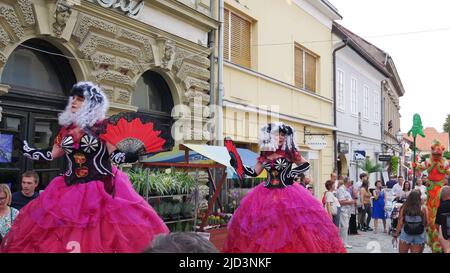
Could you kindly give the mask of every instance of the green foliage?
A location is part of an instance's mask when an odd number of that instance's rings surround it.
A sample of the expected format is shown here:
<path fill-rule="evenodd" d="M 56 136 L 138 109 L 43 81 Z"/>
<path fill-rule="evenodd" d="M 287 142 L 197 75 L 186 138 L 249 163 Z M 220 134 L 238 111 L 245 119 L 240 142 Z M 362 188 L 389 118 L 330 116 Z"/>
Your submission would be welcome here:
<path fill-rule="evenodd" d="M 358 168 L 369 174 L 371 173 L 380 172 L 382 171 L 382 167 L 381 164 L 375 164 L 371 162 L 369 158 L 366 158 L 364 162 L 357 164 Z"/>
<path fill-rule="evenodd" d="M 171 219 L 175 219 L 179 218 L 182 208 L 182 204 L 178 202 L 177 203 L 173 203 L 171 208 L 170 211 L 170 217 Z"/>
<path fill-rule="evenodd" d="M 187 194 L 191 193 L 195 185 L 195 180 L 194 176 L 190 176 L 187 172 L 172 172 L 174 171 L 167 172 L 161 171 L 159 172 L 150 172 L 148 179 L 148 190 L 151 195 L 157 195 L 161 196 L 166 195 L 183 194 Z M 146 177 L 146 173 L 145 169 L 136 168 L 129 171 L 128 174 L 129 177 L 135 190 L 142 195 L 146 193 L 147 187 Z"/>
<path fill-rule="evenodd" d="M 146 187 L 146 173 L 145 169 L 135 168 L 137 169 L 132 169 L 129 171 L 128 172 L 128 176 L 131 182 L 133 187 L 136 191 L 137 192 L 142 195 L 145 193 Z"/>
<path fill-rule="evenodd" d="M 194 205 L 190 203 L 184 203 L 182 204 L 181 213 L 184 218 L 191 218 L 193 216 L 194 210 Z"/>
<path fill-rule="evenodd" d="M 397 175 L 399 163 L 400 158 L 397 156 L 392 156 L 391 159 L 391 165 L 392 175 L 397 176 L 398 174 Z"/>
<path fill-rule="evenodd" d="M 443 128 L 444 132 L 446 132 L 450 133 L 450 114 L 448 114 L 445 122 L 443 126 Z"/>

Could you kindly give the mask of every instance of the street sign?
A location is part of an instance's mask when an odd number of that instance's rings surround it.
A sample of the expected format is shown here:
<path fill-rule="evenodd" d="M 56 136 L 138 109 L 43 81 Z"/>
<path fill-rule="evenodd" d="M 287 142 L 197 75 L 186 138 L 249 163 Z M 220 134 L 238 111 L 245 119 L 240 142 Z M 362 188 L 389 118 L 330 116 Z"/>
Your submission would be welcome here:
<path fill-rule="evenodd" d="M 363 150 L 355 150 L 354 153 L 354 159 L 357 160 L 365 160 L 366 156 L 366 152 Z"/>
<path fill-rule="evenodd" d="M 379 156 L 378 154 L 378 159 L 379 161 L 383 161 L 385 162 L 390 161 L 392 156 L 388 154 L 380 154 Z"/>

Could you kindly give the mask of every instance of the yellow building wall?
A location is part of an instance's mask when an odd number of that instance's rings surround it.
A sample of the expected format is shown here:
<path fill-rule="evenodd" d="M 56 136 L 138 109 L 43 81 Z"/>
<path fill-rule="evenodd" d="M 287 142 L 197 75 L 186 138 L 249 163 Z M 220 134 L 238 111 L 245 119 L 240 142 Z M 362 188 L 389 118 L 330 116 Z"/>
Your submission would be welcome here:
<path fill-rule="evenodd" d="M 253 21 L 252 30 L 251 71 L 225 62 L 223 83 L 224 87 L 224 100 L 253 108 L 263 108 L 267 106 L 278 107 L 281 114 L 291 117 L 289 120 L 281 118 L 279 120 L 291 125 L 296 129 L 298 143 L 302 151 L 307 151 L 307 147 L 303 143 L 303 133 L 305 124 L 294 119 L 299 118 L 331 126 L 333 122 L 332 86 L 333 78 L 331 29 L 327 27 L 291 1 L 279 0 L 240 0 L 238 4 L 235 0 L 225 0 L 226 8 L 245 16 Z M 257 143 L 260 126 L 269 120 L 266 115 L 224 106 L 223 127 L 224 136 L 230 136 L 237 142 Z M 294 46 L 295 42 L 318 56 L 316 84 L 316 92 L 311 92 L 295 88 L 294 67 Z M 325 189 L 324 184 L 333 169 L 333 144 L 332 129 L 324 129 L 307 123 L 307 129 L 312 133 L 326 133 L 327 147 L 319 151 L 318 166 L 318 174 L 314 179 L 315 195 L 319 198 Z"/>

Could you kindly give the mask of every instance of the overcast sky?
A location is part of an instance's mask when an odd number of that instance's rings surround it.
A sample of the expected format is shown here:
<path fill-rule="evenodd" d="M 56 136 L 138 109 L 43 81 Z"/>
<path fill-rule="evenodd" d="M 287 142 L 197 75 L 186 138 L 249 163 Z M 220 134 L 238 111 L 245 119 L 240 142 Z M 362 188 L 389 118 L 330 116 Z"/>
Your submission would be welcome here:
<path fill-rule="evenodd" d="M 344 20 L 337 21 L 353 32 L 364 38 L 389 54 L 393 58 L 405 90 L 405 95 L 400 98 L 401 130 L 406 133 L 412 126 L 412 117 L 414 113 L 420 113 L 424 127 L 435 127 L 440 133 L 446 117 L 450 112 L 450 92 L 449 88 L 450 72 L 449 66 L 450 60 L 450 0 L 430 0 L 426 1 L 416 0 L 329 0 L 338 10 Z"/>

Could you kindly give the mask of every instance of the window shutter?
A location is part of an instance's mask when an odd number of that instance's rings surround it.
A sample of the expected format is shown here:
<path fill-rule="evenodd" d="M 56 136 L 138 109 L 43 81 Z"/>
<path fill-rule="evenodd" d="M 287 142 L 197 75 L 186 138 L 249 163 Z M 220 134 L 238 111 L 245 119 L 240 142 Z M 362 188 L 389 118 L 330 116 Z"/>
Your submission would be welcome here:
<path fill-rule="evenodd" d="M 229 20 L 230 12 L 226 9 L 224 9 L 224 41 L 223 45 L 224 55 L 224 59 L 230 61 L 229 52 L 230 52 L 229 49 L 230 46 L 229 41 L 229 31 L 230 27 L 229 24 Z"/>
<path fill-rule="evenodd" d="M 231 12 L 231 60 L 232 62 L 245 67 L 250 68 L 251 64 L 251 44 L 250 46 L 251 38 L 251 23 L 239 16 Z"/>
<path fill-rule="evenodd" d="M 316 58 L 312 55 L 306 52 L 305 53 L 305 67 L 306 71 L 305 76 L 306 78 L 305 87 L 307 90 L 314 91 L 316 90 Z"/>
<path fill-rule="evenodd" d="M 304 79 L 303 78 L 303 50 L 297 47 L 295 47 L 295 86 L 301 88 L 303 88 Z"/>

